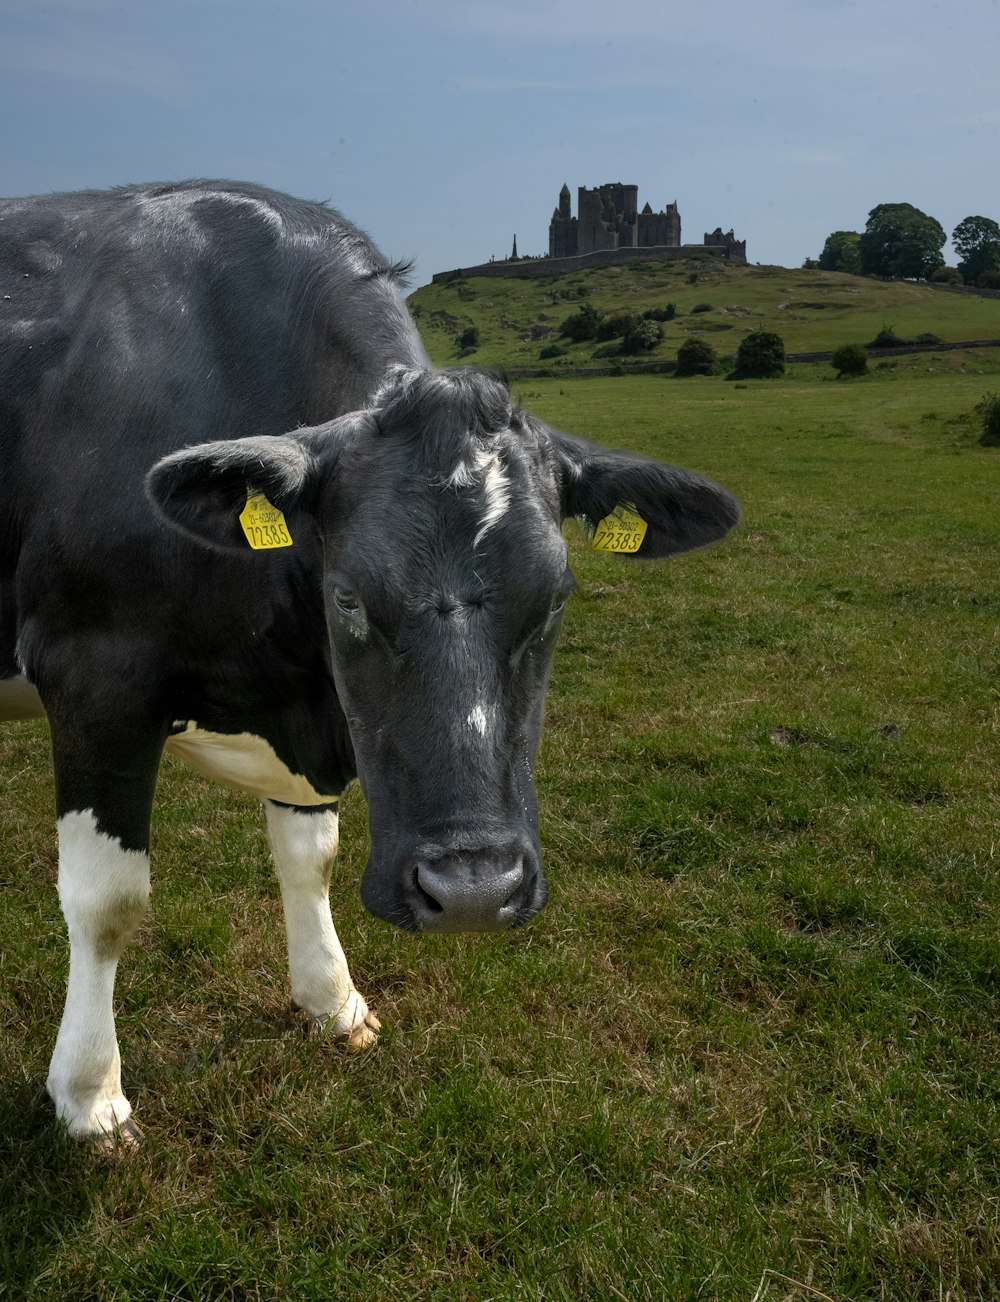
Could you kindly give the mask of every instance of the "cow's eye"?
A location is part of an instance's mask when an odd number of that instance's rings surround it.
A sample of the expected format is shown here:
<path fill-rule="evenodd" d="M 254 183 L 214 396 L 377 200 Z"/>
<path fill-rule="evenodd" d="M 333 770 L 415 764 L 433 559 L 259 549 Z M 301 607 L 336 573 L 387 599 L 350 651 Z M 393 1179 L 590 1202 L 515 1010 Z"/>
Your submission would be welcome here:
<path fill-rule="evenodd" d="M 348 589 L 335 588 L 334 593 L 334 602 L 339 611 L 347 615 L 356 615 L 360 608 L 360 603 L 355 593 Z"/>

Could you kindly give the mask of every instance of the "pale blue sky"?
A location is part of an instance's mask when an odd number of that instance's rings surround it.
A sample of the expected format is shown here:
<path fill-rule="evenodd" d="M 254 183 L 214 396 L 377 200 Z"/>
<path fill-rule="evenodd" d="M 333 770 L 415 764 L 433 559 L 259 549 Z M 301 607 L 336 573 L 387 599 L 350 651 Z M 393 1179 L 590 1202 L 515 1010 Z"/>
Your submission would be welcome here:
<path fill-rule="evenodd" d="M 15 194 L 202 175 L 252 180 L 334 203 L 394 258 L 416 258 L 415 286 L 440 270 L 508 254 L 515 231 L 521 253 L 546 252 L 548 222 L 563 181 L 576 188 L 617 180 L 639 184 L 640 204 L 678 201 L 686 242 L 721 224 L 747 240 L 749 260 L 797 267 L 835 229 L 862 229 L 869 209 L 880 202 L 913 202 L 951 229 L 967 214 L 1000 217 L 1000 3 L 996 0 L 729 0 L 676 4 L 669 0 L 366 0 L 0 0 L 0 193 Z"/>

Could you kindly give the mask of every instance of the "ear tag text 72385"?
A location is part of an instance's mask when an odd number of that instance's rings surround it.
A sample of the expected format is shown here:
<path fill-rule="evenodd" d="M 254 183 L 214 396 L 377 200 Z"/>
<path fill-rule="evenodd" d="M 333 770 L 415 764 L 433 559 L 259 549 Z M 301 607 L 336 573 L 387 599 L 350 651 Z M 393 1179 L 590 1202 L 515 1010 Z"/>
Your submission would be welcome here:
<path fill-rule="evenodd" d="M 258 550 L 272 549 L 292 546 L 293 542 L 282 512 L 271 504 L 263 493 L 249 495 L 244 509 L 238 518 L 251 548 Z"/>
<path fill-rule="evenodd" d="M 591 546 L 593 550 L 617 553 L 634 553 L 639 550 L 647 529 L 647 523 L 632 508 L 625 505 L 620 505 L 597 523 Z"/>

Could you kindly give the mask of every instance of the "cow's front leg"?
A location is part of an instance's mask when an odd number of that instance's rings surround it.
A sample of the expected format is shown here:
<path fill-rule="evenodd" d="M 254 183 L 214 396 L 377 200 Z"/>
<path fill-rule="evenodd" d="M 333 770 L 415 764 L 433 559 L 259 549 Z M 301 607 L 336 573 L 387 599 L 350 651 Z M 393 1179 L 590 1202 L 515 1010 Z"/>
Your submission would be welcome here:
<path fill-rule="evenodd" d="M 102 831 L 92 809 L 65 812 L 59 819 L 59 895 L 70 938 L 70 970 L 65 1008 L 46 1084 L 58 1116 L 66 1122 L 70 1135 L 114 1144 L 118 1139 L 133 1143 L 140 1133 L 129 1119 L 133 1108 L 123 1094 L 113 1009 L 114 983 L 119 956 L 137 930 L 147 906 L 150 886 L 149 859 L 145 850 L 125 849 L 119 839 Z"/>
<path fill-rule="evenodd" d="M 313 1029 L 342 1037 L 350 1050 L 358 1050 L 376 1041 L 379 1022 L 353 984 L 343 950 L 336 933 L 329 906 L 330 868 L 338 846 L 338 810 L 336 804 L 315 808 L 295 807 L 264 801 L 268 835 L 280 882 L 285 917 L 293 1005 L 307 1012 Z"/>

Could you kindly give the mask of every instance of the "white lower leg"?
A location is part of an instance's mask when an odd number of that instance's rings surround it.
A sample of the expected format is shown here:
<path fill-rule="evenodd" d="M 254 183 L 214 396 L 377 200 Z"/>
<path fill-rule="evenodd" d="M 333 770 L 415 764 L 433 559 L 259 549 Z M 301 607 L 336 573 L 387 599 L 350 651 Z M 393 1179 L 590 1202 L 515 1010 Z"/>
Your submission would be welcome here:
<path fill-rule="evenodd" d="M 47 1082 L 58 1116 L 65 1120 L 71 1134 L 78 1136 L 111 1134 L 130 1116 L 131 1107 L 121 1090 L 120 1061 L 113 1012 L 114 984 L 119 955 L 140 924 L 149 897 L 149 859 L 144 852 L 124 850 L 118 840 L 100 832 L 92 811 L 65 814 L 59 821 L 59 894 L 70 937 L 70 972 L 65 1007 Z"/>
<path fill-rule="evenodd" d="M 350 1048 L 361 1048 L 374 1039 L 379 1024 L 352 982 L 344 952 L 336 933 L 329 906 L 330 866 L 338 847 L 338 815 L 335 809 L 305 813 L 264 801 L 270 845 L 279 876 L 286 923 L 292 999 L 317 1024 L 347 1038 Z"/>

